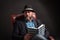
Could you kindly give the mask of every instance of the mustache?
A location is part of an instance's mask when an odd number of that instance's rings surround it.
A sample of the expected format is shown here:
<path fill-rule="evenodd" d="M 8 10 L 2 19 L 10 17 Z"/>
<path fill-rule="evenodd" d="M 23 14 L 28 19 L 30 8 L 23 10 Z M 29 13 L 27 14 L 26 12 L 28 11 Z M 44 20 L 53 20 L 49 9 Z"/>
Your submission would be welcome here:
<path fill-rule="evenodd" d="M 29 17 L 30 19 L 34 19 L 34 17 Z"/>
<path fill-rule="evenodd" d="M 31 19 L 32 19 L 32 17 L 28 17 Z"/>

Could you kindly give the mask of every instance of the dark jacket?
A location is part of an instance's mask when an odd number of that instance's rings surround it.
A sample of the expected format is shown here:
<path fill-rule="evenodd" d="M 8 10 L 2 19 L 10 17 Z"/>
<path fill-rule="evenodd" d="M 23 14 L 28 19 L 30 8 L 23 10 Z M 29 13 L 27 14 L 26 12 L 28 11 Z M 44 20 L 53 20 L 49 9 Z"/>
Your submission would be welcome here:
<path fill-rule="evenodd" d="M 13 40 L 23 40 L 24 36 L 27 32 L 26 23 L 25 25 L 26 21 L 24 17 L 23 19 L 19 19 L 15 21 L 14 25 L 13 32 L 12 36 Z M 35 26 L 37 27 L 41 24 L 43 24 L 38 20 L 34 20 L 35 22 Z"/>

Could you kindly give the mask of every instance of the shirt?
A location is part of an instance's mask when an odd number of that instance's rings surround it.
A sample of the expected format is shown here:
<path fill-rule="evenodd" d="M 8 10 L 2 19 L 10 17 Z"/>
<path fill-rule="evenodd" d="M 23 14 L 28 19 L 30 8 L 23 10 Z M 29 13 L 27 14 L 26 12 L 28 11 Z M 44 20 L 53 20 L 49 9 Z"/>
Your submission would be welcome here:
<path fill-rule="evenodd" d="M 27 28 L 35 28 L 35 26 L 34 21 L 28 21 L 26 22 Z"/>

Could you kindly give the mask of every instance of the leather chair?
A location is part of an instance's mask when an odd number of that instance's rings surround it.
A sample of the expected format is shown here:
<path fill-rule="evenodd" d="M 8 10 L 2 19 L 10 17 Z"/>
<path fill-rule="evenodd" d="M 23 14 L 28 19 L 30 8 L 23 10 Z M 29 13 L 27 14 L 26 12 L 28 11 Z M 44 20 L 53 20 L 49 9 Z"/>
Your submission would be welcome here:
<path fill-rule="evenodd" d="M 24 14 L 12 14 L 10 17 L 10 19 L 12 24 L 13 26 L 13 24 L 16 20 L 15 21 L 16 18 L 21 19 Z"/>
<path fill-rule="evenodd" d="M 12 25 L 14 24 L 16 20 L 14 19 L 18 18 L 16 19 L 20 19 L 25 15 L 23 14 L 12 14 L 10 17 Z M 51 35 L 50 38 L 51 40 L 55 40 L 54 39 Z M 36 17 L 35 18 L 36 20 Z"/>

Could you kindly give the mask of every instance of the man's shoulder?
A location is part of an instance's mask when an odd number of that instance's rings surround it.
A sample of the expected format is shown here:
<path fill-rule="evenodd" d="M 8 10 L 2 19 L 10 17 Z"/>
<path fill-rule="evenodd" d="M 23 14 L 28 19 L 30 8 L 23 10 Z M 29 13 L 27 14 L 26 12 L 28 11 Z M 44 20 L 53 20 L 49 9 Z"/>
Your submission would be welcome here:
<path fill-rule="evenodd" d="M 40 22 L 40 19 L 38 19 L 36 20 Z"/>
<path fill-rule="evenodd" d="M 37 22 L 41 24 L 42 24 L 42 21 L 39 19 L 37 19 Z"/>
<path fill-rule="evenodd" d="M 17 23 L 24 23 L 26 21 L 22 20 L 16 20 Z"/>
<path fill-rule="evenodd" d="M 21 25 L 19 24 L 25 24 L 26 20 L 24 19 L 20 19 L 22 20 L 16 20 L 17 24 Z"/>

